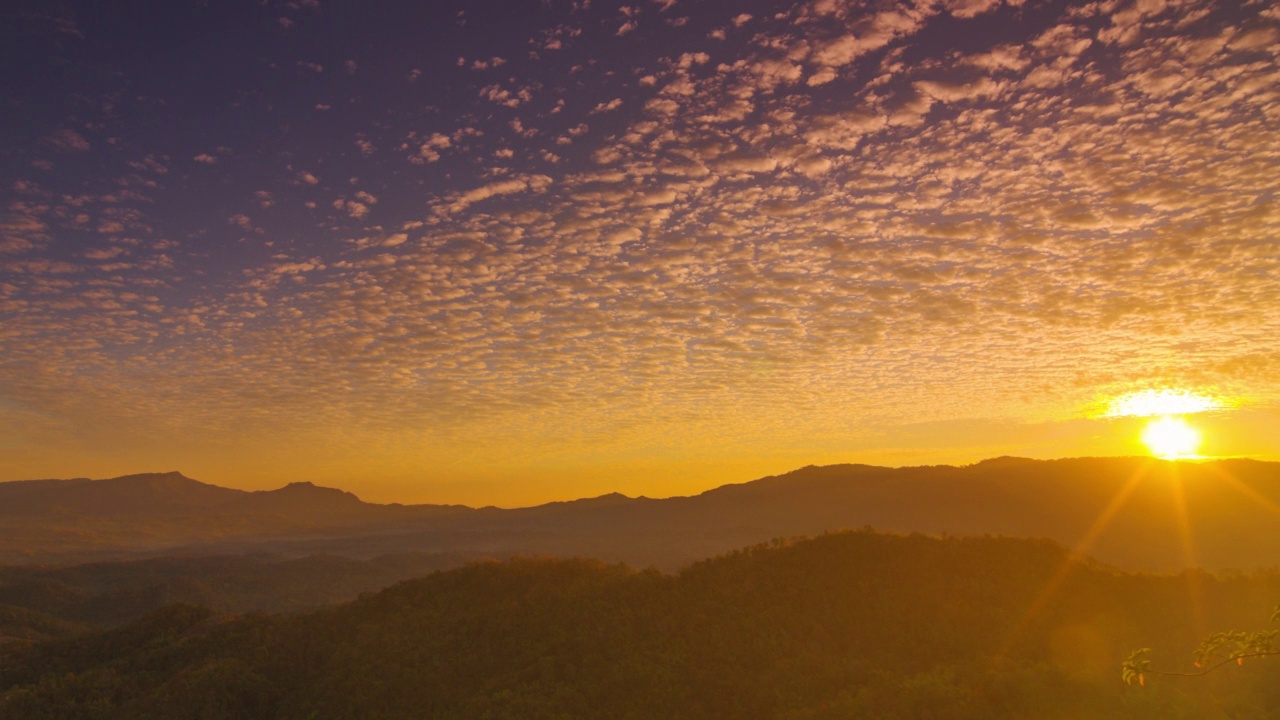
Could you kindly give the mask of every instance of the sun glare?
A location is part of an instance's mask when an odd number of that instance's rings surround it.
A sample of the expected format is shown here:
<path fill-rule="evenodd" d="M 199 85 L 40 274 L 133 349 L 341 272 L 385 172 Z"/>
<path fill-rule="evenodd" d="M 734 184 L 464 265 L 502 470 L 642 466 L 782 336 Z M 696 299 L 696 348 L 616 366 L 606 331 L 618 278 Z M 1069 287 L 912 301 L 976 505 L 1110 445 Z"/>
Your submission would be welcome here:
<path fill-rule="evenodd" d="M 1141 434 L 1141 439 L 1154 456 L 1164 459 L 1174 459 L 1195 457 L 1201 442 L 1201 433 L 1188 425 L 1184 419 L 1165 416 L 1149 422 Z"/>
<path fill-rule="evenodd" d="M 1183 390 L 1168 389 L 1150 390 L 1127 393 L 1111 400 L 1103 417 L 1144 417 L 1185 415 L 1223 409 L 1227 405 L 1222 399 L 1199 393 Z"/>

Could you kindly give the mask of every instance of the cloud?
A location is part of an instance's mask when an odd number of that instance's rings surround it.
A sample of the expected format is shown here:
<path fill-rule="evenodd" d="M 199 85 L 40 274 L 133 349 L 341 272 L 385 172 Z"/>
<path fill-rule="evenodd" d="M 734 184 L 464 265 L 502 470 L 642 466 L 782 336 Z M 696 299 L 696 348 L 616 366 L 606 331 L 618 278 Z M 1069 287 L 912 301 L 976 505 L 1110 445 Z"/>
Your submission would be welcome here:
<path fill-rule="evenodd" d="M 771 91 L 778 86 L 798 81 L 803 76 L 803 70 L 800 65 L 784 58 L 764 58 L 756 61 L 749 66 L 756 79 L 760 90 Z"/>
<path fill-rule="evenodd" d="M 441 159 L 441 150 L 449 148 L 453 146 L 452 140 L 448 136 L 438 133 L 434 133 L 419 145 L 417 156 L 429 163 L 434 163 Z"/>
<path fill-rule="evenodd" d="M 453 199 L 445 208 L 448 212 L 455 213 L 463 211 L 474 204 L 488 199 L 492 197 L 527 192 L 542 192 L 554 182 L 551 178 L 544 175 L 532 175 L 493 182 L 461 193 L 454 194 Z"/>
<path fill-rule="evenodd" d="M 825 67 L 810 75 L 806 80 L 806 84 L 810 86 L 816 86 L 825 84 L 837 78 L 838 76 L 835 70 L 829 67 Z"/>
<path fill-rule="evenodd" d="M 51 239 L 48 233 L 49 227 L 40 217 L 40 209 L 19 201 L 11 202 L 0 216 L 0 253 L 11 254 L 32 250 L 47 243 Z"/>
<path fill-rule="evenodd" d="M 273 99 L 271 122 L 243 138 L 231 121 L 267 107 L 249 84 L 216 123 L 154 87 L 155 106 L 210 132 L 196 143 L 146 134 L 123 110 L 88 105 L 50 120 L 55 133 L 16 153 L 0 232 L 1 382 L 75 435 L 80 417 L 169 439 L 246 437 L 326 448 L 346 441 L 430 449 L 464 465 L 461 454 L 578 452 L 606 440 L 622 455 L 702 432 L 729 447 L 840 445 L 855 428 L 894 421 L 1066 412 L 1106 389 L 1136 382 L 1221 382 L 1280 402 L 1280 387 L 1268 379 L 1269 339 L 1280 332 L 1275 272 L 1277 216 L 1270 126 L 1278 77 L 1264 3 L 1236 7 L 1135 4 L 1044 6 L 1033 12 L 988 2 L 869 5 L 823 0 L 775 7 L 735 26 L 740 9 L 701 3 L 635 3 L 634 14 L 552 13 L 470 57 L 414 72 L 407 60 L 361 54 L 358 68 L 311 78 L 297 105 Z M 688 15 L 685 26 L 651 23 L 627 35 L 628 53 L 598 53 L 623 23 Z M 201 172 L 168 171 L 174 158 L 202 163 Z M 296 52 L 277 61 L 297 82 Z M 288 37 L 304 41 L 310 23 L 299 21 Z"/>
<path fill-rule="evenodd" d="M 976 78 L 955 78 L 917 81 L 915 85 L 917 89 L 933 98 L 946 102 L 955 102 L 999 94 L 1000 85 L 988 77 L 978 77 Z"/>
<path fill-rule="evenodd" d="M 302 274 L 318 270 L 322 270 L 326 267 L 319 258 L 313 258 L 305 261 L 295 262 L 281 262 L 273 264 L 269 270 L 270 273 L 277 276 Z"/>
<path fill-rule="evenodd" d="M 115 258 L 124 252 L 123 248 L 116 246 L 117 247 L 99 248 L 92 248 L 85 251 L 85 257 L 94 260 L 105 260 Z"/>
<path fill-rule="evenodd" d="M 797 171 L 808 177 L 818 177 L 828 172 L 833 168 L 833 164 L 830 159 L 822 157 L 811 157 L 800 160 L 796 165 Z"/>
<path fill-rule="evenodd" d="M 69 128 L 61 128 L 46 136 L 44 141 L 59 151 L 66 153 L 87 151 L 91 149 L 90 143 L 79 133 Z"/>
<path fill-rule="evenodd" d="M 645 102 L 644 108 L 646 112 L 653 115 L 669 117 L 674 116 L 681 111 L 680 104 L 676 101 L 669 98 L 653 98 Z"/>
<path fill-rule="evenodd" d="M 532 99 L 532 92 L 527 88 L 520 88 L 514 91 L 504 88 L 497 83 L 483 87 L 479 92 L 480 96 L 494 103 L 508 107 L 515 108 Z"/>
<path fill-rule="evenodd" d="M 846 113 L 817 116 L 802 137 L 810 143 L 822 147 L 849 150 L 854 149 L 865 136 L 881 129 L 886 125 L 885 116 L 871 108 L 859 108 Z"/>
<path fill-rule="evenodd" d="M 713 168 L 719 172 L 738 173 L 755 173 L 770 172 L 777 168 L 778 164 L 776 159 L 766 156 L 755 155 L 748 153 L 732 153 L 715 159 L 712 164 Z"/>
<path fill-rule="evenodd" d="M 1000 0 L 946 0 L 943 4 L 946 10 L 955 17 L 968 19 L 993 10 L 1000 5 Z"/>
<path fill-rule="evenodd" d="M 963 62 L 991 72 L 1004 70 L 1009 71 L 1016 71 L 1024 69 L 1029 62 L 1020 46 L 1012 45 L 1000 45 L 988 51 L 965 57 Z"/>
<path fill-rule="evenodd" d="M 601 102 L 596 105 L 591 112 L 591 114 L 595 114 L 612 111 L 617 109 L 621 106 L 623 102 L 621 98 L 615 98 L 606 102 Z"/>
<path fill-rule="evenodd" d="M 1235 37 L 1230 40 L 1229 45 L 1233 50 L 1257 50 L 1267 48 L 1274 48 L 1280 39 L 1280 31 L 1274 26 L 1266 26 L 1239 32 Z"/>
<path fill-rule="evenodd" d="M 348 200 L 343 198 L 339 198 L 333 201 L 332 205 L 335 209 L 346 213 L 349 217 L 357 219 L 364 218 L 369 212 L 369 205 L 376 203 L 376 199 L 364 193 L 358 195 L 365 195 L 363 203 L 359 200 Z"/>

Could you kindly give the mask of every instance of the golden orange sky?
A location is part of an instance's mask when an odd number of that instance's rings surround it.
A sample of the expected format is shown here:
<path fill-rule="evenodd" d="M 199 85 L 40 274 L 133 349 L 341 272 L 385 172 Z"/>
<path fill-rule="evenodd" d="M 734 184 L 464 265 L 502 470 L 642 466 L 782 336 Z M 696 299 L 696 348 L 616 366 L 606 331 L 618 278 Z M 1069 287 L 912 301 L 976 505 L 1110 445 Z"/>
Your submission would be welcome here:
<path fill-rule="evenodd" d="M 1268 6 L 1188 2 L 1075 4 L 957 0 L 867 6 L 838 0 L 720 5 L 675 0 L 630 3 L 476 3 L 458 12 L 429 3 L 375 9 L 310 2 L 267 4 L 260 13 L 177 4 L 165 14 L 130 17 L 85 2 L 22 20 L 4 64 L 13 129 L 0 139 L 4 212 L 0 225 L 0 480 L 173 470 L 226 487 L 268 488 L 303 479 L 344 488 L 369 500 L 514 505 L 614 492 L 655 496 L 685 494 L 816 463 L 961 464 L 997 456 L 1143 455 L 1143 417 L 1103 417 L 1098 409 L 1124 393 L 1172 389 L 1231 401 L 1186 419 L 1204 434 L 1200 455 L 1280 459 L 1280 214 L 1277 210 L 1280 14 Z"/>

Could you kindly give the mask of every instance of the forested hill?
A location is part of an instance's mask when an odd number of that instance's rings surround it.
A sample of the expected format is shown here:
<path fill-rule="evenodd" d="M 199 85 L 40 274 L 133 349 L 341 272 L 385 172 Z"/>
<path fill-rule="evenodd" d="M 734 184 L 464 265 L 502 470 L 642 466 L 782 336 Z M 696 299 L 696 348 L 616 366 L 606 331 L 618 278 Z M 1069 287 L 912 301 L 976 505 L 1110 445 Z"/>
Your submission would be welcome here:
<path fill-rule="evenodd" d="M 168 604 L 184 602 L 227 613 L 295 611 L 340 603 L 413 577 L 464 564 L 466 557 L 450 554 L 405 554 L 364 561 L 330 556 L 317 556 L 288 560 L 257 556 L 165 557 L 134 561 L 90 564 L 67 567 L 0 566 L 0 645 L 63 637 L 122 624 Z"/>
<path fill-rule="evenodd" d="M 968 466 L 886 468 L 862 465 L 814 467 L 711 490 L 695 496 L 654 499 L 618 495 L 514 509 L 366 504 L 350 493 L 300 482 L 275 491 L 250 493 L 219 488 L 171 473 L 92 481 L 43 481 L 0 483 L 0 563 L 70 563 L 178 553 L 183 555 L 265 553 L 292 558 L 323 554 L 365 559 L 406 552 L 506 556 L 524 554 L 591 557 L 675 570 L 692 561 L 772 538 L 867 526 L 890 531 L 1050 538 L 1073 549 L 1089 538 L 1083 552 L 1125 569 L 1170 572 L 1189 567 L 1250 569 L 1280 565 L 1280 464 L 1230 459 L 1200 463 L 1156 461 L 1149 458 L 1087 458 L 1044 461 L 1002 457 Z"/>
<path fill-rule="evenodd" d="M 1230 628 L 1263 629 L 1280 593 L 1280 576 L 1132 575 L 1089 563 L 1061 577 L 1067 551 L 1044 541 L 984 538 L 950 539 L 848 532 L 745 550 L 692 565 L 675 576 L 586 560 L 525 560 L 476 564 L 406 582 L 340 607 L 296 615 L 224 617 L 190 606 L 172 606 L 115 631 L 39 645 L 0 660 L 0 717 L 10 720 L 37 718 L 263 718 L 686 718 L 818 720 L 828 718 L 1273 718 L 1280 705 L 1280 661 L 1258 660 L 1195 680 L 1160 678 L 1139 689 L 1121 685 L 1119 664 L 1132 648 L 1150 646 L 1157 666 L 1190 670 L 1191 652 L 1203 632 Z"/>

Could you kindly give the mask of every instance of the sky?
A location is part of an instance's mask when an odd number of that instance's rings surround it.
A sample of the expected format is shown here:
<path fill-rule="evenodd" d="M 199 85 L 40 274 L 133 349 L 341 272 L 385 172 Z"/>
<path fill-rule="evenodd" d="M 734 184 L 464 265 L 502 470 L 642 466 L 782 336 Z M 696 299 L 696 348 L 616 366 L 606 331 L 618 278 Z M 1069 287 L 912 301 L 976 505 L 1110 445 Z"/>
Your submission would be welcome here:
<path fill-rule="evenodd" d="M 1040 458 L 1140 454 L 1144 418 L 1104 411 L 1125 393 L 1178 392 L 1216 399 L 1212 410 L 1187 416 L 1204 435 L 1203 455 L 1280 459 L 1280 10 L 1268 2 L 921 0 L 915 2 L 640 0 L 623 4 L 589 0 L 360 3 L 332 0 L 101 3 L 28 0 L 0 12 L 0 481 L 176 470 L 209 483 L 257 490 L 309 479 L 379 501 L 520 505 L 616 492 L 654 496 L 685 494 L 816 463 L 961 464 L 1006 454 Z"/>

